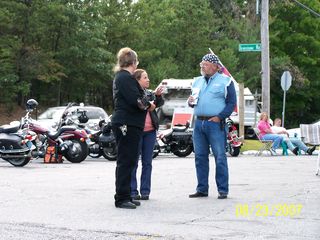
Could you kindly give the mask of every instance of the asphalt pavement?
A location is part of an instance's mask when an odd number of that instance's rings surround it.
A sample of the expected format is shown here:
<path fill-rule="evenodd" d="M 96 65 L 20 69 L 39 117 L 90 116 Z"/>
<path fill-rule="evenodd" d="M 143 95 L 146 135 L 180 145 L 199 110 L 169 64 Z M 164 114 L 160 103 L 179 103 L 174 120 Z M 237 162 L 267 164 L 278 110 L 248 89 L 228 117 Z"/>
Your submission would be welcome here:
<path fill-rule="evenodd" d="M 113 195 L 115 190 L 114 181 L 115 162 L 111 162 L 104 159 L 88 159 L 79 164 L 73 164 L 66 161 L 61 164 L 43 164 L 41 160 L 36 160 L 22 168 L 17 168 L 0 159 L 0 239 L 6 240 L 75 239 L 79 240 L 90 239 L 137 239 L 141 240 L 154 239 L 297 239 L 320 239 L 320 176 L 315 175 L 317 156 L 256 156 L 248 154 L 237 157 L 229 157 L 230 189 L 229 199 L 218 200 L 214 177 L 214 159 L 210 158 L 210 183 L 209 198 L 191 199 L 187 196 L 195 191 L 196 181 L 194 162 L 194 154 L 186 158 L 179 158 L 172 155 L 160 155 L 153 162 L 152 192 L 149 201 L 142 201 L 141 206 L 134 210 L 119 209 L 114 207 Z"/>

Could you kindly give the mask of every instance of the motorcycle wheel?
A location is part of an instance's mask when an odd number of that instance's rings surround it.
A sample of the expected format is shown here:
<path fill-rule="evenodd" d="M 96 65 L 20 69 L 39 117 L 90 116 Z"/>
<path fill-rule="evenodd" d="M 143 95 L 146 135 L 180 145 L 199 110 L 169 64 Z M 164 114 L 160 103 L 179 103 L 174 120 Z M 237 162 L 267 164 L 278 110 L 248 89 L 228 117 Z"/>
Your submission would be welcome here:
<path fill-rule="evenodd" d="M 117 150 L 115 146 L 113 147 L 104 147 L 102 150 L 102 154 L 104 157 L 105 158 L 110 161 L 116 161 L 117 159 Z"/>
<path fill-rule="evenodd" d="M 29 162 L 31 159 L 31 157 L 24 157 L 20 158 L 2 158 L 7 161 L 11 164 L 16 167 L 22 167 L 29 163 Z"/>
<path fill-rule="evenodd" d="M 155 158 L 159 155 L 160 151 L 160 147 L 158 143 L 156 143 L 154 147 L 153 152 L 152 158 Z"/>
<path fill-rule="evenodd" d="M 191 154 L 193 150 L 193 146 L 191 145 L 178 145 L 176 148 L 172 149 L 173 154 L 179 157 L 185 157 Z"/>
<path fill-rule="evenodd" d="M 65 155 L 64 155 L 67 160 L 73 163 L 79 163 L 85 160 L 85 159 L 88 155 L 89 150 L 88 146 L 86 142 L 83 142 L 77 139 L 74 139 L 70 140 L 73 144 L 72 148 L 77 148 L 80 150 L 78 154 L 74 155 L 71 152 L 71 150 L 68 150 Z"/>
<path fill-rule="evenodd" d="M 93 158 L 98 158 L 103 155 L 100 153 L 89 153 L 89 156 Z"/>
<path fill-rule="evenodd" d="M 232 147 L 230 146 L 228 150 L 229 154 L 234 157 L 237 157 L 240 153 L 240 147 Z"/>

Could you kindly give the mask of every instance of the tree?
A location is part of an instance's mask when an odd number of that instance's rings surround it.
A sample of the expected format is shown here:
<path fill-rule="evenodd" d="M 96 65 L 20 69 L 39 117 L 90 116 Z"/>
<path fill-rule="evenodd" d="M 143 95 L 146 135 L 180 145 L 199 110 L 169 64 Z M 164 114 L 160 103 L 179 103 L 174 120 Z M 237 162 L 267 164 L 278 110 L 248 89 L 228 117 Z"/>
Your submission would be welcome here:
<path fill-rule="evenodd" d="M 288 92 L 286 104 L 288 116 L 287 118 L 289 126 L 295 126 L 301 123 L 309 123 L 320 118 L 320 108 L 319 104 L 313 104 L 320 101 L 320 97 L 317 92 L 320 87 L 320 71 L 319 67 L 320 63 L 320 19 L 316 18 L 307 11 L 290 1 L 284 1 L 279 3 L 271 9 L 271 14 L 273 18 L 270 28 L 272 34 L 270 38 L 272 56 L 275 60 L 273 66 L 274 79 L 279 81 L 283 70 L 290 70 L 293 75 L 293 82 L 292 86 Z M 320 2 L 316 0 L 301 1 L 319 13 L 320 11 Z M 278 85 L 274 90 L 275 99 L 279 99 L 282 92 Z M 275 109 L 278 116 L 280 113 L 279 109 Z M 278 62 L 281 58 L 285 61 Z"/>

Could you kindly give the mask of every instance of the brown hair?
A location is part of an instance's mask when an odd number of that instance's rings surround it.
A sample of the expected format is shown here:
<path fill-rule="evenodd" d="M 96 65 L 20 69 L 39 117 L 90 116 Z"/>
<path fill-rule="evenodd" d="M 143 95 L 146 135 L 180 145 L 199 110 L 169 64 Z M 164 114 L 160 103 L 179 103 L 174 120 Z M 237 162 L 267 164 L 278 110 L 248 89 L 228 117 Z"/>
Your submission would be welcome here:
<path fill-rule="evenodd" d="M 117 55 L 117 63 L 115 67 L 114 66 L 114 71 L 116 72 L 131 65 L 132 65 L 138 61 L 137 54 L 135 51 L 128 47 L 127 47 L 120 49 Z"/>
<path fill-rule="evenodd" d="M 145 69 L 136 69 L 133 75 L 136 80 L 139 81 L 141 78 L 142 73 L 147 71 L 143 70 Z"/>
<path fill-rule="evenodd" d="M 268 120 L 269 118 L 266 112 L 262 112 L 260 116 L 260 120 L 263 120 L 263 117 L 266 116 Z"/>

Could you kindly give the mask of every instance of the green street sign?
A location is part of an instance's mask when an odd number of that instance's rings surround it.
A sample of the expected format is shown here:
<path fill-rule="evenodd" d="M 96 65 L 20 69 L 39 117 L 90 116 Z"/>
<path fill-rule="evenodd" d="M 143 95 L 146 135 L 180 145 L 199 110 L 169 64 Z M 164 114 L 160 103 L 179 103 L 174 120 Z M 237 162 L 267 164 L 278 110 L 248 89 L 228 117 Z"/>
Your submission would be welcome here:
<path fill-rule="evenodd" d="M 261 45 L 260 43 L 257 43 L 253 44 L 239 44 L 239 50 L 240 52 L 255 51 L 261 51 Z"/>

